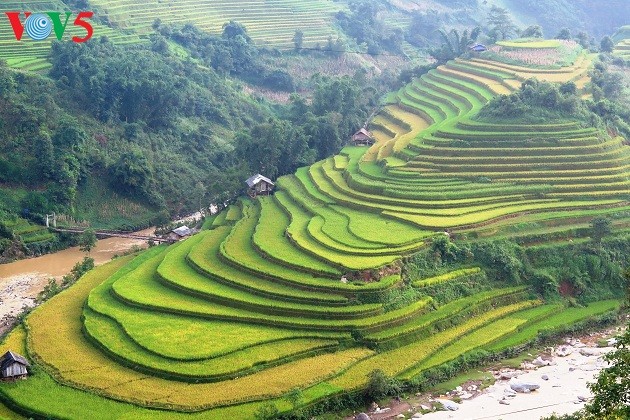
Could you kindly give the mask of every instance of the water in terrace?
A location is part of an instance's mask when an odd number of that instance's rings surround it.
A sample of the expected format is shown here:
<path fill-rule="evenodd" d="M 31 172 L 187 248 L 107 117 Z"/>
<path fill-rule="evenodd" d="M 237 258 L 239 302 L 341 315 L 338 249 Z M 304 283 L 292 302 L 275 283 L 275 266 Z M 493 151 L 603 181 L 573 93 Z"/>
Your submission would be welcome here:
<path fill-rule="evenodd" d="M 6 264 L 0 264 L 0 321 L 8 315 L 17 315 L 24 306 L 32 306 L 37 295 L 43 288 L 51 277 L 58 278 L 68 273 L 77 262 L 81 261 L 86 254 L 77 247 L 73 247 L 51 254 L 47 254 L 39 257 L 21 260 Z M 123 238 L 108 238 L 98 241 L 96 246 L 90 253 L 96 264 L 102 264 L 109 261 L 117 254 L 121 254 L 135 246 L 146 246 L 146 241 Z M 155 228 L 150 228 L 137 233 L 147 235 L 152 235 Z"/>

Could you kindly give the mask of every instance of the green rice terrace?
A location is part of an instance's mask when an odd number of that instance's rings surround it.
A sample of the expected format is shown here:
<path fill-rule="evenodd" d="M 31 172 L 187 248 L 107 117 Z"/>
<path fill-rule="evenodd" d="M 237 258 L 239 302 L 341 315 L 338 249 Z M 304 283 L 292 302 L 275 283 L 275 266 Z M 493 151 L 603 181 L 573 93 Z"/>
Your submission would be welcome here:
<path fill-rule="evenodd" d="M 305 2 L 294 0 L 241 1 L 223 0 L 210 2 L 197 0 L 171 1 L 92 0 L 86 9 L 96 12 L 91 21 L 94 27 L 94 38 L 105 36 L 118 45 L 147 42 L 149 34 L 153 33 L 152 24 L 157 18 L 163 23 L 177 24 L 182 23 L 192 23 L 202 30 L 212 34 L 220 34 L 225 23 L 233 19 L 246 26 L 249 34 L 257 44 L 292 49 L 295 30 L 302 30 L 304 37 L 304 46 L 309 47 L 325 43 L 329 36 L 337 37 L 337 31 L 332 24 L 334 13 L 347 8 L 345 3 L 318 0 Z M 43 41 L 34 41 L 25 36 L 18 43 L 3 12 L 10 11 L 62 11 L 71 10 L 60 0 L 32 0 L 27 3 L 16 1 L 3 2 L 0 6 L 3 22 L 0 26 L 0 59 L 6 60 L 9 66 L 29 70 L 43 70 L 51 67 L 47 59 L 54 35 Z M 63 38 L 68 39 L 75 35 L 83 36 L 84 29 L 72 27 L 71 21 Z M 110 25 L 105 25 L 98 20 L 105 17 Z"/>
<path fill-rule="evenodd" d="M 299 389 L 301 407 L 361 391 L 375 369 L 412 384 L 426 372 L 473 350 L 501 351 L 533 341 L 540 331 L 551 331 L 620 309 L 618 300 L 597 301 L 583 307 L 567 308 L 560 302 L 546 303 L 528 286 L 492 280 L 484 267 L 473 264 L 411 280 L 414 299 L 383 300 L 402 286 L 401 262 L 445 234 L 468 237 L 519 235 L 512 228 L 526 222 L 537 227 L 528 234 L 568 230 L 588 224 L 593 215 L 609 214 L 618 230 L 627 230 L 630 223 L 630 156 L 622 138 L 570 121 L 536 125 L 483 123 L 474 116 L 494 96 L 513 92 L 529 77 L 584 86 L 591 57 L 580 52 L 568 66 L 525 66 L 483 56 L 455 60 L 429 72 L 388 97 L 388 103 L 370 124 L 377 141 L 372 147 L 347 147 L 337 155 L 277 180 L 275 194 L 255 199 L 243 198 L 214 219 L 211 228 L 169 247 L 157 246 L 136 256 L 123 257 L 88 273 L 75 285 L 36 309 L 0 346 L 28 355 L 35 365 L 29 379 L 0 385 L 0 400 L 11 409 L 28 416 L 62 418 L 180 418 L 250 418 L 271 404 L 283 413 L 295 408 L 286 395 Z M 472 293 L 448 293 L 466 284 Z M 143 2 L 135 14 L 145 14 Z"/>

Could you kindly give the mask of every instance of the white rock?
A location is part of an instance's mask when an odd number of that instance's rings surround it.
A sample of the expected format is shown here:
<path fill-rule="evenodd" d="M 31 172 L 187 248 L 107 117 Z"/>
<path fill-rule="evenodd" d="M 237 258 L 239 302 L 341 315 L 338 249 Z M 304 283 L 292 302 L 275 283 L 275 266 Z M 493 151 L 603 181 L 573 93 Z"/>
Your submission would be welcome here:
<path fill-rule="evenodd" d="M 569 346 L 560 346 L 555 352 L 556 355 L 560 357 L 566 357 L 573 353 L 573 348 Z"/>
<path fill-rule="evenodd" d="M 501 400 L 500 399 L 499 404 L 507 405 L 510 405 L 510 402 L 506 400 Z"/>
<path fill-rule="evenodd" d="M 399 414 L 395 417 L 398 418 L 404 419 L 406 416 L 403 414 Z"/>
<path fill-rule="evenodd" d="M 541 378 L 542 379 L 546 381 L 550 380 L 549 379 L 548 375 L 544 374 L 546 375 L 542 375 Z"/>
<path fill-rule="evenodd" d="M 532 382 L 528 382 L 520 381 L 512 379 L 509 384 L 511 389 L 517 392 L 524 393 L 528 393 L 541 387 L 540 386 L 540 385 Z"/>
<path fill-rule="evenodd" d="M 431 408 L 429 406 L 422 404 L 421 403 L 420 408 L 423 410 L 430 410 Z"/>
<path fill-rule="evenodd" d="M 584 356 L 590 357 L 591 356 L 600 356 L 606 353 L 606 351 L 602 349 L 598 348 L 594 348 L 584 347 L 579 350 L 579 353 Z"/>
<path fill-rule="evenodd" d="M 537 366 L 549 366 L 550 364 L 550 362 L 541 358 L 539 355 L 532 363 L 533 364 Z"/>
<path fill-rule="evenodd" d="M 457 386 L 455 390 L 455 391 L 460 392 L 464 391 L 462 390 L 464 389 L 460 386 Z"/>
<path fill-rule="evenodd" d="M 412 420 L 413 419 L 421 418 L 423 415 L 422 413 L 418 412 L 416 413 L 412 416 Z"/>
<path fill-rule="evenodd" d="M 459 409 L 459 408 L 458 404 L 453 401 L 445 399 L 436 399 L 437 402 L 441 403 L 444 407 L 445 408 L 450 411 L 455 411 Z"/>
<path fill-rule="evenodd" d="M 504 380 L 508 380 L 518 376 L 518 375 L 522 373 L 519 371 L 509 371 L 505 372 L 501 372 L 500 375 L 500 379 Z"/>
<path fill-rule="evenodd" d="M 468 392 L 463 392 L 460 396 L 460 398 L 466 400 L 464 399 L 469 399 L 473 397 L 473 394 L 472 394 Z"/>

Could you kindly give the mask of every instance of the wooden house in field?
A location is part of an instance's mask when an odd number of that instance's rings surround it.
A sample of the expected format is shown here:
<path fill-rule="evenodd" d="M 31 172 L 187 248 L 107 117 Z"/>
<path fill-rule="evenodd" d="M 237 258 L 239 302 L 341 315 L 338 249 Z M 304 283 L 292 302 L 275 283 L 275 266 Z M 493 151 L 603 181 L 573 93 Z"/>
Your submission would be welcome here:
<path fill-rule="evenodd" d="M 182 226 L 172 230 L 167 236 L 169 240 L 174 241 L 178 241 L 185 238 L 190 236 L 193 234 L 193 230 L 192 230 L 186 226 Z"/>
<path fill-rule="evenodd" d="M 474 45 L 469 47 L 469 48 L 472 52 L 476 52 L 478 53 L 482 52 L 487 51 L 488 48 L 485 45 L 481 44 L 476 44 Z"/>
<path fill-rule="evenodd" d="M 7 379 L 17 379 L 22 378 L 28 375 L 27 369 L 30 365 L 28 361 L 22 356 L 11 351 L 6 352 L 0 360 L 0 379 L 6 380 Z"/>
<path fill-rule="evenodd" d="M 257 174 L 245 180 L 248 187 L 248 195 L 253 198 L 257 197 L 259 195 L 269 195 L 273 189 L 275 185 L 270 179 L 260 174 Z"/>
<path fill-rule="evenodd" d="M 351 143 L 355 146 L 369 146 L 374 145 L 375 141 L 371 133 L 364 127 L 357 131 L 351 138 Z"/>

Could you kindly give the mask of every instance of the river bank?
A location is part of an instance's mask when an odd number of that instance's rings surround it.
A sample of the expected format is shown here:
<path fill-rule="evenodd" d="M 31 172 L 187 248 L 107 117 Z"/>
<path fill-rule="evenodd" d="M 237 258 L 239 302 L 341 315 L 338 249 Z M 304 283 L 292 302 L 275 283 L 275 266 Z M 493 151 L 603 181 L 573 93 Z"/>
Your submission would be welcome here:
<path fill-rule="evenodd" d="M 499 364 L 480 371 L 478 376 L 486 376 L 491 380 L 471 380 L 463 382 L 450 391 L 443 393 L 420 393 L 405 400 L 393 401 L 385 407 L 371 410 L 367 414 L 371 420 L 401 419 L 454 420 L 509 420 L 538 419 L 554 414 L 569 414 L 580 410 L 593 397 L 586 384 L 594 382 L 597 375 L 607 365 L 602 357 L 614 349 L 612 337 L 620 333 L 619 327 L 612 327 L 600 331 L 573 336 L 567 336 L 556 345 L 527 354 L 526 360 L 517 367 Z M 517 392 L 513 389 L 519 384 L 533 384 L 539 388 L 530 392 Z M 438 403 L 451 408 L 444 411 L 431 411 Z M 602 343 L 608 344 L 601 348 Z"/>
<path fill-rule="evenodd" d="M 0 336 L 12 326 L 16 316 L 20 314 L 25 308 L 29 308 L 35 306 L 35 299 L 51 278 L 59 279 L 70 272 L 76 263 L 82 260 L 86 254 L 80 251 L 78 247 L 73 247 L 52 254 L 48 254 L 33 258 L 26 259 L 0 265 Z M 94 249 L 89 254 L 94 259 L 96 265 L 104 264 L 116 256 L 124 253 L 136 247 L 146 247 L 147 243 L 141 240 L 124 238 L 109 238 L 98 241 Z M 138 234 L 145 235 L 153 234 L 154 227 L 137 232 Z"/>

